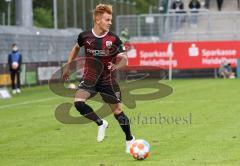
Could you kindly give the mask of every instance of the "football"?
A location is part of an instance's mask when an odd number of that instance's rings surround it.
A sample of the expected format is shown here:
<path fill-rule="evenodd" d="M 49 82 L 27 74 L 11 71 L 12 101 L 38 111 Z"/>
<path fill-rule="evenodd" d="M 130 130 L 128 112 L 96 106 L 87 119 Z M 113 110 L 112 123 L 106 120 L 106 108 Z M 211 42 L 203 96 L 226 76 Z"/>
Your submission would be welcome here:
<path fill-rule="evenodd" d="M 133 157 L 134 159 L 138 160 L 142 160 L 146 159 L 149 155 L 150 149 L 150 144 L 146 141 L 142 139 L 137 139 L 139 140 L 136 140 L 131 144 L 130 149 L 130 153 Z"/>
<path fill-rule="evenodd" d="M 12 69 L 14 69 L 14 70 L 18 68 L 19 64 L 17 62 L 13 62 L 12 65 Z"/>
<path fill-rule="evenodd" d="M 76 85 L 72 83 L 71 82 L 68 86 L 69 89 L 74 90 L 76 89 Z"/>

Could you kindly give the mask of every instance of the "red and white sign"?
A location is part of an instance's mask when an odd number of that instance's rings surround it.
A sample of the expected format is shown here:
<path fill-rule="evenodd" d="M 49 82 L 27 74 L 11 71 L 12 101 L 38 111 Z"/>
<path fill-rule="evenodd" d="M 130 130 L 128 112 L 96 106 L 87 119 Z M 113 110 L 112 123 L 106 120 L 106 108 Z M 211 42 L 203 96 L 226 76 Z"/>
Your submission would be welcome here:
<path fill-rule="evenodd" d="M 237 62 L 237 58 L 240 58 L 240 41 L 227 41 L 219 42 L 189 42 L 159 43 L 131 43 L 128 53 L 128 67 L 149 67 L 149 68 L 153 67 L 168 68 L 170 63 L 172 63 L 172 67 L 176 69 L 186 69 L 209 68 L 219 68 L 220 63 L 227 62 L 231 63 L 232 67 L 236 67 Z"/>

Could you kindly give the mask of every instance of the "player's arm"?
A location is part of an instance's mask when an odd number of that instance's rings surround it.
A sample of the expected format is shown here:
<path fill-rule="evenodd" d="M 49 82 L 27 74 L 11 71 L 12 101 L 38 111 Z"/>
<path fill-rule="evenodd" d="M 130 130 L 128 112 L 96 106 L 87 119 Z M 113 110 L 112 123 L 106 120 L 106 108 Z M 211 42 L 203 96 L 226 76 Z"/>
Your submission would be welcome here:
<path fill-rule="evenodd" d="M 111 62 L 109 62 L 109 64 L 108 69 L 112 71 L 124 68 L 127 64 L 128 61 L 127 54 L 126 52 L 121 52 L 123 53 L 118 54 L 116 58 L 119 59 L 120 59 L 117 64 L 115 64 Z"/>
<path fill-rule="evenodd" d="M 116 44 L 115 42 L 117 49 L 118 47 L 117 57 L 116 55 L 117 61 L 117 63 L 115 64 L 111 62 L 109 62 L 109 64 L 108 69 L 112 71 L 117 70 L 123 68 L 127 65 L 128 59 L 126 50 L 122 42 L 119 38 L 119 37 L 116 36 Z M 119 59 L 121 60 L 118 60 Z"/>
<path fill-rule="evenodd" d="M 78 53 L 80 49 L 80 45 L 79 47 L 78 43 L 76 43 L 70 52 L 68 56 L 68 62 L 67 63 L 69 64 L 76 58 Z"/>
<path fill-rule="evenodd" d="M 74 60 L 77 56 L 78 53 L 80 49 L 80 45 L 79 47 L 78 43 L 76 43 L 70 52 L 68 56 L 68 61 L 64 68 L 63 72 L 62 77 L 63 80 L 67 80 L 69 78 L 70 72 L 70 65 L 73 60 L 74 62 Z"/>

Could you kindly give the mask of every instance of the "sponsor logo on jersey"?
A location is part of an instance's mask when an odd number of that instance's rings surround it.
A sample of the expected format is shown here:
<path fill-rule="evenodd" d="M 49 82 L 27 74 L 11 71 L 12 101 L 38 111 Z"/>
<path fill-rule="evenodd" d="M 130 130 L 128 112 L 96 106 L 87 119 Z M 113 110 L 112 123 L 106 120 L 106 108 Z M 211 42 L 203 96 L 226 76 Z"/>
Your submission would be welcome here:
<path fill-rule="evenodd" d="M 87 53 L 93 54 L 95 56 L 109 56 L 109 50 L 97 50 L 87 49 Z"/>
<path fill-rule="evenodd" d="M 116 96 L 119 101 L 121 97 L 121 93 L 119 92 L 115 92 L 115 96 Z"/>

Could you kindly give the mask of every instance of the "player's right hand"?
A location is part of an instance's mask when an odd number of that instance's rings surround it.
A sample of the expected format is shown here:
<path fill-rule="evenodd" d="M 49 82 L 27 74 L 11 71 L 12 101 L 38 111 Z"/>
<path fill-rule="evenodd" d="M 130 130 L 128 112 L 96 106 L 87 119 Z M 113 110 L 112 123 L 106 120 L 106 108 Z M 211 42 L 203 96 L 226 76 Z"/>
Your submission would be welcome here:
<path fill-rule="evenodd" d="M 62 78 L 64 81 L 68 80 L 70 75 L 70 71 L 68 67 L 66 67 L 63 69 Z"/>

